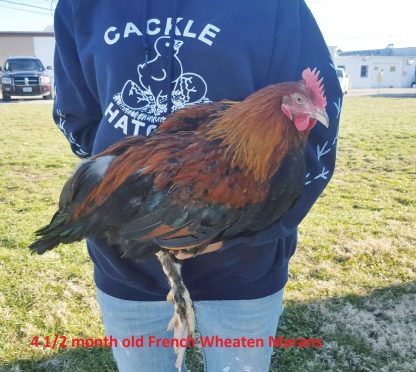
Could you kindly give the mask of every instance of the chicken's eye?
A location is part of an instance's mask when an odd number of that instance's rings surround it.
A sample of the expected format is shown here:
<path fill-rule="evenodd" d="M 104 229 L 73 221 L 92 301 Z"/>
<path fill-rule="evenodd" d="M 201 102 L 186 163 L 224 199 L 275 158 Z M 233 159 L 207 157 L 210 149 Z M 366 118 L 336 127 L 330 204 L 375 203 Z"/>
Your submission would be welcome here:
<path fill-rule="evenodd" d="M 301 104 L 305 103 L 304 102 L 304 100 L 302 96 L 298 94 L 296 94 L 295 97 L 296 103 Z"/>

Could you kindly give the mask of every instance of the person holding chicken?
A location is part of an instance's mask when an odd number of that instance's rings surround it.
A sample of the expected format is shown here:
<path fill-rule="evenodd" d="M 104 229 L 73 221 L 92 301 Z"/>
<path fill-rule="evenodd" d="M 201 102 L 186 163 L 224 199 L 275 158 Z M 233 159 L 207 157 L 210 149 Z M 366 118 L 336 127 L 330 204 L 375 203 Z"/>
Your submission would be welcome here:
<path fill-rule="evenodd" d="M 288 263 L 297 248 L 297 228 L 332 177 L 342 96 L 333 62 L 318 27 L 304 0 L 263 2 L 261 8 L 253 2 L 124 1 L 123 7 L 112 2 L 85 2 L 80 0 L 60 0 L 55 13 L 56 53 L 55 55 L 56 98 L 54 103 L 54 119 L 69 141 L 73 152 L 83 159 L 105 152 L 94 160 L 91 176 L 106 195 L 103 199 L 92 192 L 85 203 L 74 211 L 74 218 L 84 216 L 92 202 L 103 203 L 110 192 L 116 192 L 126 162 L 118 164 L 113 157 L 128 151 L 128 147 L 108 147 L 132 135 L 150 135 L 148 128 L 162 126 L 148 141 L 140 138 L 135 160 L 154 162 L 156 169 L 142 168 L 142 172 L 159 172 L 162 166 L 173 170 L 173 157 L 156 164 L 155 156 L 150 155 L 158 147 L 157 138 L 175 131 L 175 140 L 184 145 L 190 132 L 203 128 L 209 115 L 217 115 L 220 124 L 213 128 L 207 127 L 206 138 L 199 141 L 213 141 L 208 146 L 233 140 L 225 116 L 243 124 L 246 116 L 236 115 L 257 106 L 265 120 L 239 126 L 250 151 L 245 155 L 230 146 L 228 153 L 235 154 L 231 163 L 235 169 L 250 165 L 259 184 L 265 184 L 269 173 L 278 171 L 284 162 L 267 162 L 267 137 L 276 132 L 264 125 L 278 108 L 283 120 L 293 122 L 293 130 L 305 133 L 303 150 L 295 153 L 306 157 L 302 188 L 281 214 L 265 206 L 249 224 L 242 217 L 227 231 L 215 232 L 215 237 L 203 240 L 203 233 L 189 223 L 189 213 L 182 216 L 184 226 L 173 229 L 154 220 L 153 225 L 142 225 L 143 220 L 135 219 L 141 238 L 168 248 L 182 263 L 182 278 L 193 300 L 197 326 L 201 335 L 225 338 L 265 338 L 275 335 L 282 309 L 284 287 L 288 279 Z M 171 316 L 172 305 L 165 302 L 169 289 L 157 258 L 146 259 L 120 252 L 122 245 L 109 231 L 106 239 L 91 228 L 86 239 L 90 256 L 94 264 L 94 277 L 106 333 L 120 340 L 133 335 L 154 335 L 156 338 L 172 338 L 174 335 L 165 328 Z M 268 371 L 273 347 L 237 348 L 205 347 L 203 350 L 206 371 Z M 113 353 L 120 371 L 175 371 L 176 354 L 171 347 L 113 348 Z M 279 108 L 266 104 L 271 94 L 261 95 L 262 106 L 258 102 L 240 106 L 229 101 L 221 105 L 211 104 L 223 100 L 241 101 L 273 83 L 304 81 L 301 93 L 289 90 L 279 98 Z M 187 200 L 204 203 L 205 197 L 229 208 L 242 208 L 238 198 L 214 183 L 197 197 L 197 194 L 177 195 L 178 204 Z M 241 194 L 254 205 L 269 195 L 270 201 L 279 198 L 280 183 L 269 183 L 266 188 L 251 187 L 248 195 Z M 106 210 L 105 218 L 113 221 L 112 227 L 128 218 L 129 210 L 113 208 Z M 143 209 L 154 211 L 160 203 L 156 192 Z M 200 163 L 207 167 L 191 176 L 196 180 L 208 172 L 213 163 Z M 118 227 L 128 234 L 135 232 L 124 222 Z M 166 218 L 171 209 L 161 209 L 156 216 Z M 186 249 L 185 242 L 192 236 L 197 242 Z M 159 177 L 157 187 L 172 180 Z M 148 105 L 134 105 L 139 100 L 147 99 Z M 181 160 L 180 145 L 177 147 L 177 161 Z M 34 246 L 47 251 L 51 246 Z M 185 359 L 176 367 L 184 369 Z M 193 112 L 192 118 L 180 116 Z M 105 177 L 111 171 L 117 177 Z M 146 241 L 140 241 L 139 247 L 146 246 Z M 306 99 L 307 92 L 313 92 L 310 99 Z M 211 107 L 206 112 L 197 107 Z M 318 119 L 325 126 L 315 125 Z M 316 68 L 323 80 L 318 80 Z"/>

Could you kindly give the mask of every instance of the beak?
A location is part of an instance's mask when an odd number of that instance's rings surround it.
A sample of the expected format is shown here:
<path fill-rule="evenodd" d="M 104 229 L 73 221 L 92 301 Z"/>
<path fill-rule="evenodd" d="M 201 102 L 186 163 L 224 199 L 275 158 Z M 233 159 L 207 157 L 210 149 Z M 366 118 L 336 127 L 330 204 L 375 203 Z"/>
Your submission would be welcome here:
<path fill-rule="evenodd" d="M 179 48 L 183 45 L 183 41 L 179 40 L 174 40 L 174 49 L 175 51 L 179 50 Z"/>
<path fill-rule="evenodd" d="M 327 128 L 329 127 L 329 118 L 327 113 L 324 109 L 322 110 L 318 110 L 311 115 L 311 118 L 313 118 L 320 122 L 321 123 Z"/>

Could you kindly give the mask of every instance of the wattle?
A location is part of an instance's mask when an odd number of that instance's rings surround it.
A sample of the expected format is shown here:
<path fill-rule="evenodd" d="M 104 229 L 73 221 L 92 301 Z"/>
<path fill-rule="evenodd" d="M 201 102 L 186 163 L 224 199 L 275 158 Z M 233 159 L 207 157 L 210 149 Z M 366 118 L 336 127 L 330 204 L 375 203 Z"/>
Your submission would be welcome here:
<path fill-rule="evenodd" d="M 304 131 L 310 129 L 312 129 L 315 125 L 317 121 L 315 120 L 317 119 L 313 119 L 308 115 L 299 115 L 294 118 L 294 123 L 298 131 Z"/>

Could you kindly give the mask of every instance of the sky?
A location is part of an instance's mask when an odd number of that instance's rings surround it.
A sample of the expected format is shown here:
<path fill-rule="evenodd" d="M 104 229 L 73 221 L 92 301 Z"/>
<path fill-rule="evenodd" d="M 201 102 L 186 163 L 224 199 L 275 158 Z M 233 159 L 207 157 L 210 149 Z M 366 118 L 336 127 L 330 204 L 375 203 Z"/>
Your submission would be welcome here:
<path fill-rule="evenodd" d="M 306 0 L 319 25 L 328 45 L 335 46 L 344 51 L 366 49 L 374 49 L 385 48 L 388 44 L 392 44 L 396 47 L 416 47 L 416 0 Z"/>
<path fill-rule="evenodd" d="M 0 31 L 42 31 L 49 25 L 53 24 L 53 16 L 50 11 L 52 0 L 0 0 Z M 17 5 L 16 3 L 26 4 L 31 6 L 25 6 Z M 44 9 L 38 9 L 40 8 L 46 8 Z"/>
<path fill-rule="evenodd" d="M 416 47 L 416 0 L 305 0 L 312 11 L 322 31 L 328 45 L 335 46 L 344 51 L 363 49 L 374 49 L 383 48 L 392 43 L 396 47 Z M 0 31 L 41 31 L 53 23 L 53 17 L 50 11 L 52 0 L 0 0 Z M 12 3 L 21 3 L 47 9 L 42 9 L 18 5 Z"/>

